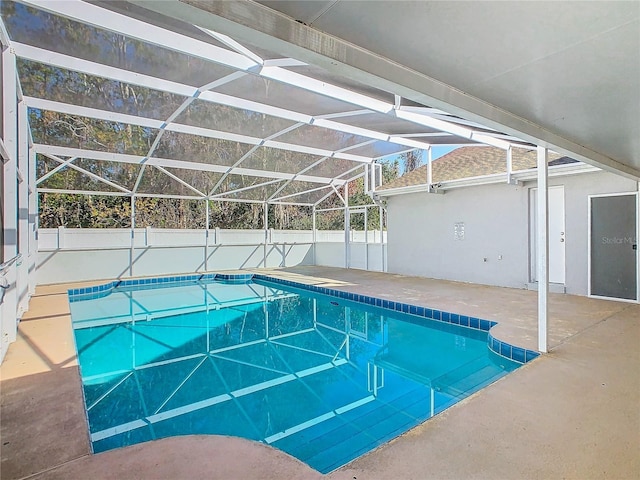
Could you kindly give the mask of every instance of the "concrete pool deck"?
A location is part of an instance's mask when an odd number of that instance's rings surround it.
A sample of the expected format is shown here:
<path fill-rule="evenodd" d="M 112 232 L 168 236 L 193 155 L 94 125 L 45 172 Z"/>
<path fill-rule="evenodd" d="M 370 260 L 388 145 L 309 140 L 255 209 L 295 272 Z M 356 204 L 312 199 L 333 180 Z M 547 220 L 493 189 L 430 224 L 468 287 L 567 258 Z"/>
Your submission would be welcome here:
<path fill-rule="evenodd" d="M 518 478 L 640 478 L 640 305 L 550 293 L 549 352 L 409 432 L 326 476 L 333 479 Z M 12 344 L 0 369 L 1 408 L 0 413 L 1 479 L 37 478 L 92 479 L 110 478 L 169 479 L 213 478 L 228 479 L 323 478 L 321 474 L 278 450 L 248 440 L 214 436 L 172 437 L 91 456 L 66 294 L 69 285 L 39 286 L 19 327 L 18 340 Z M 500 322 L 491 332 L 496 338 L 525 348 L 536 349 L 536 292 L 370 272 L 319 267 L 296 267 L 269 272 L 275 276 L 478 317 Z"/>

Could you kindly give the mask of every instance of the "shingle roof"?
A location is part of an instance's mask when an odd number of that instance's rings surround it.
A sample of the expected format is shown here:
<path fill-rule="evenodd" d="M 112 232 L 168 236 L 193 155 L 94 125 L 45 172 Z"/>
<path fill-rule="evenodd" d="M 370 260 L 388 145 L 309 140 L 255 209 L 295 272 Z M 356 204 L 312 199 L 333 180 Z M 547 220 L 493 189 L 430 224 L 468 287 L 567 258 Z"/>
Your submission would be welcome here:
<path fill-rule="evenodd" d="M 506 151 L 496 147 L 484 147 L 474 146 L 472 147 L 460 147 L 432 162 L 432 184 L 446 181 L 502 173 L 506 172 Z M 382 186 L 377 190 L 382 190 L 426 184 L 427 180 L 427 166 L 424 165 Z M 514 171 L 536 168 L 537 160 L 537 150 L 514 148 L 512 152 L 512 163 Z M 577 162 L 571 158 L 550 152 L 548 156 L 550 166 Z"/>

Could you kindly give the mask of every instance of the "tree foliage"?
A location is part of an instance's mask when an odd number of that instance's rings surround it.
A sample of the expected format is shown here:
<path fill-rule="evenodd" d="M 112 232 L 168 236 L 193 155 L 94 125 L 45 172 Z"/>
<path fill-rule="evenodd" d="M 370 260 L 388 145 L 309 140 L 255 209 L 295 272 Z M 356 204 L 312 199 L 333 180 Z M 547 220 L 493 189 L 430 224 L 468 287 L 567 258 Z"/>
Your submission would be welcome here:
<path fill-rule="evenodd" d="M 241 198 L 262 202 L 275 195 L 293 203 L 302 201 L 300 194 L 319 185 L 284 181 L 265 184 L 270 178 L 236 174 L 225 175 L 202 168 L 198 170 L 79 158 L 75 159 L 38 154 L 36 169 L 42 191 L 39 195 L 40 228 L 52 228 L 60 226 L 83 228 L 131 227 L 132 217 L 131 191 L 135 189 L 134 222 L 136 227 L 177 228 L 205 228 L 206 204 L 201 196 L 230 194 L 230 199 L 240 198 L 234 191 L 244 188 Z M 293 121 L 228 106 L 212 103 L 20 59 L 18 69 L 23 93 L 28 96 L 164 121 L 170 118 L 177 123 L 250 136 L 261 139 L 283 132 L 276 140 L 330 150 L 360 143 L 366 138 L 309 125 L 290 130 Z M 239 164 L 242 168 L 313 176 L 332 177 L 335 171 L 349 171 L 358 164 L 349 160 L 330 158 L 320 162 L 318 156 L 262 146 L 254 149 L 248 144 L 32 108 L 28 114 L 34 142 L 58 146 L 131 155 L 141 158 L 153 157 L 229 167 Z M 115 67 L 199 87 L 229 73 L 226 67 L 61 17 L 14 2 L 1 2 L 0 9 L 12 39 Z M 209 228 L 260 228 L 264 226 L 263 203 L 209 200 Z M 311 207 L 292 205 L 270 205 L 268 227 L 279 229 L 310 229 L 312 225 Z M 268 99 L 283 94 L 281 85 L 269 79 L 248 75 L 238 81 L 238 86 L 251 89 L 250 94 L 259 99 Z M 361 178 L 349 183 L 349 206 L 368 205 L 372 203 Z M 323 229 L 338 229 L 344 226 L 344 211 L 332 210 L 317 215 L 317 227 Z M 401 165 L 396 162 L 382 164 L 385 182 L 397 176 Z M 340 208 L 343 200 L 334 195 L 322 201 L 321 208 Z M 379 227 L 379 208 L 369 208 L 369 228 Z M 354 214 L 351 223 L 354 228 L 364 228 L 364 219 Z M 402 156 L 405 171 L 412 155 Z M 67 191 L 82 191 L 90 194 L 74 194 Z"/>
<path fill-rule="evenodd" d="M 411 150 L 411 151 L 403 153 L 399 156 L 402 162 L 403 170 L 405 174 L 414 170 L 418 168 L 422 163 L 422 159 L 421 152 L 417 150 Z"/>

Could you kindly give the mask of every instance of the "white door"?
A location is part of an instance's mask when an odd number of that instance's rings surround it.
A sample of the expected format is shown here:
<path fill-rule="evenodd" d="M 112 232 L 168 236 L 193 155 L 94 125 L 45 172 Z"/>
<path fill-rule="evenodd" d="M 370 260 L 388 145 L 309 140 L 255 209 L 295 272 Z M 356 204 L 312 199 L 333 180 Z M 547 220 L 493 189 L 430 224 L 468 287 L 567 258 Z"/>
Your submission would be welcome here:
<path fill-rule="evenodd" d="M 554 186 L 548 188 L 549 206 L 549 283 L 565 284 L 565 217 L 564 186 Z M 536 281 L 537 269 L 536 270 L 537 247 L 536 235 L 537 219 L 537 189 L 531 189 L 530 214 L 531 221 L 530 228 L 530 239 L 531 277 L 533 281 Z"/>

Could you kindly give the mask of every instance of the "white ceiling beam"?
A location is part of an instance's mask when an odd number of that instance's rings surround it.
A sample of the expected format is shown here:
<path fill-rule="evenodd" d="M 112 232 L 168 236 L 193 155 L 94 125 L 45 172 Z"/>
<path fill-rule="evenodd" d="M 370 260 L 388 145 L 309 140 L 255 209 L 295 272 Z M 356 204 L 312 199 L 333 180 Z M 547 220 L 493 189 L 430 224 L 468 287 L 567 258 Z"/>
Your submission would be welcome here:
<path fill-rule="evenodd" d="M 509 142 L 501 140 L 495 139 L 486 135 L 476 132 L 471 129 L 429 116 L 403 110 L 395 110 L 394 112 L 396 117 L 405 120 L 455 135 L 460 137 L 498 147 L 506 150 L 509 146 Z"/>
<path fill-rule="evenodd" d="M 333 189 L 332 191 L 328 193 L 322 197 L 317 201 L 314 203 L 314 207 L 318 205 L 328 198 L 336 193 Z M 344 198 L 343 200 L 339 193 L 337 193 L 337 194 L 344 204 Z M 341 207 L 340 210 L 341 210 L 345 207 Z M 322 210 L 317 210 L 317 212 L 321 211 Z"/>
<path fill-rule="evenodd" d="M 280 179 L 271 180 L 270 181 L 257 184 L 241 188 L 226 192 L 213 195 L 208 198 L 213 199 L 242 192 L 278 183 L 284 181 Z"/>
<path fill-rule="evenodd" d="M 356 116 L 361 115 L 370 114 L 374 113 L 370 110 L 366 109 L 357 109 L 359 110 L 348 111 L 342 112 L 332 113 L 321 115 L 317 115 L 313 118 L 318 119 L 331 119 L 336 118 Z"/>
<path fill-rule="evenodd" d="M 27 106 L 31 108 L 39 109 L 71 115 L 74 115 L 112 122 L 134 125 L 156 129 L 160 129 L 165 122 L 148 118 L 125 114 L 65 103 L 38 98 L 25 96 L 24 100 Z"/>
<path fill-rule="evenodd" d="M 239 78 L 245 74 L 242 72 L 235 72 L 220 79 L 210 82 L 204 86 L 197 89 L 191 97 L 185 99 L 182 103 L 167 119 L 162 125 L 147 153 L 146 158 L 151 157 L 159 145 L 168 125 L 174 121 L 182 112 L 192 104 L 196 97 L 200 95 L 201 91 L 219 86 Z M 133 188 L 133 193 L 137 192 L 144 175 L 146 167 L 143 164 Z"/>
<path fill-rule="evenodd" d="M 298 173 L 298 176 L 316 167 L 327 160 L 332 157 L 324 157 L 305 168 Z M 376 140 L 368 140 L 368 141 L 349 146 L 342 149 L 338 151 L 340 153 L 376 142 Z M 274 192 L 268 200 L 269 202 L 278 195 L 282 191 L 293 181 L 295 180 L 295 176 L 294 178 L 288 181 Z"/>
<path fill-rule="evenodd" d="M 156 169 L 160 171 L 179 183 L 185 187 L 191 190 L 195 193 L 204 198 L 206 195 L 188 183 L 172 173 L 164 169 L 163 167 L 156 165 Z"/>
<path fill-rule="evenodd" d="M 286 199 L 294 197 L 301 196 L 305 194 L 330 188 L 330 186 L 328 185 L 322 185 L 324 186 L 317 187 L 310 189 L 290 194 L 285 195 L 280 197 L 270 198 L 269 201 L 275 201 L 275 202 Z"/>
<path fill-rule="evenodd" d="M 259 74 L 264 77 L 274 80 L 296 87 L 348 103 L 377 112 L 386 113 L 393 109 L 393 104 L 381 101 L 371 97 L 322 81 L 318 80 L 278 67 L 267 67 L 260 68 Z"/>
<path fill-rule="evenodd" d="M 379 140 L 366 140 L 368 141 L 361 142 L 344 148 L 339 151 L 342 152 L 346 152 L 350 150 L 359 148 L 368 145 L 372 144 L 377 142 Z"/>
<path fill-rule="evenodd" d="M 253 145 L 264 146 L 288 151 L 292 151 L 320 156 L 328 156 L 366 163 L 370 163 L 372 158 L 299 145 L 262 139 L 254 137 L 176 123 L 168 123 L 187 106 L 180 107 L 167 121 L 163 121 L 103 110 L 32 97 L 25 97 L 26 103 L 29 107 L 102 120 L 139 126 L 194 135 Z M 190 98 L 184 101 L 190 103 Z"/>
<path fill-rule="evenodd" d="M 245 47 L 226 35 L 220 34 L 204 28 L 196 27 L 205 33 L 211 36 L 233 50 L 243 55 L 248 58 L 252 61 L 259 65 L 264 65 L 264 60 L 252 51 Z"/>
<path fill-rule="evenodd" d="M 335 186 L 335 185 L 332 184 L 331 186 L 333 191 L 338 197 L 342 202 L 345 207 L 347 206 L 347 202 L 345 198 L 345 197 L 342 196 Z M 324 200 L 328 196 L 324 196 L 320 201 Z"/>
<path fill-rule="evenodd" d="M 381 132 L 377 132 L 367 129 L 339 123 L 329 119 L 318 118 L 313 120 L 312 124 L 321 127 L 336 130 L 355 135 L 367 137 L 383 141 L 388 141 L 389 135 Z"/>
<path fill-rule="evenodd" d="M 452 134 L 445 132 L 433 132 L 429 133 L 416 133 L 402 134 L 398 134 L 395 136 L 406 138 L 412 138 L 435 137 L 443 137 L 452 136 Z"/>
<path fill-rule="evenodd" d="M 39 193 L 69 194 L 88 195 L 114 196 L 130 197 L 131 195 L 129 193 L 108 191 L 102 191 L 80 190 L 61 189 L 43 188 L 38 187 L 36 190 Z"/>
<path fill-rule="evenodd" d="M 59 156 L 74 157 L 123 163 L 155 165 L 163 167 L 188 169 L 221 173 L 227 173 L 230 167 L 210 164 L 152 157 L 148 158 L 142 155 L 131 155 L 97 151 L 68 147 L 35 144 L 33 148 L 36 153 L 49 154 Z M 287 180 L 295 178 L 298 180 L 312 183 L 329 184 L 333 182 L 342 186 L 345 181 L 327 177 L 300 175 L 293 173 L 277 172 L 237 167 L 232 169 L 230 173 L 255 177 Z"/>
<path fill-rule="evenodd" d="M 343 183 L 347 183 L 352 180 L 350 179 L 349 178 L 345 180 L 345 176 L 346 176 L 355 171 L 357 171 L 364 167 L 361 166 L 361 165 L 354 167 L 343 173 L 336 179 L 343 180 Z M 338 184 L 338 182 L 335 183 Z"/>
<path fill-rule="evenodd" d="M 313 119 L 311 115 L 301 113 L 252 101 L 212 91 L 208 91 L 201 94 L 200 99 L 209 102 L 233 107 L 248 110 L 255 112 L 286 119 L 298 123 L 303 123 L 308 124 L 312 123 Z"/>
<path fill-rule="evenodd" d="M 241 163 L 254 154 L 258 147 L 254 146 L 238 159 L 225 173 L 219 180 L 212 189 L 209 193 L 209 197 L 210 196 L 215 193 L 225 180 L 234 168 L 239 167 Z M 268 137 L 267 136 L 267 140 L 277 137 L 295 129 L 299 128 L 302 124 L 298 123 L 277 132 Z"/>
<path fill-rule="evenodd" d="M 50 189 L 52 188 L 38 188 L 36 192 L 41 193 L 67 194 L 90 195 L 117 196 L 127 197 L 142 198 L 184 199 L 189 200 L 198 200 L 202 201 L 206 200 L 206 197 L 179 195 L 141 193 L 129 194 L 118 192 L 92 191 L 88 190 Z M 211 201 L 220 201 L 242 203 L 250 203 L 263 204 L 265 201 L 259 200 L 224 198 L 210 198 Z"/>
<path fill-rule="evenodd" d="M 213 201 L 224 202 L 245 203 L 261 204 L 261 205 L 265 204 L 263 200 L 241 199 L 232 198 L 224 197 L 210 197 L 209 200 Z"/>
<path fill-rule="evenodd" d="M 493 130 L 477 122 L 473 122 L 456 116 L 440 110 L 427 107 L 406 106 L 402 106 L 400 110 L 403 110 L 428 116 L 452 123 L 456 124 L 469 126 L 475 128 L 480 128 L 486 130 Z"/>
<path fill-rule="evenodd" d="M 410 147 L 413 149 L 417 148 L 420 149 L 427 149 L 430 144 L 423 142 L 415 141 L 408 138 L 403 138 L 405 137 L 394 135 L 389 136 L 389 142 Z"/>
<path fill-rule="evenodd" d="M 199 90 L 195 87 L 186 85 L 180 83 L 122 69 L 78 58 L 17 42 L 13 42 L 12 45 L 18 57 L 35 62 L 62 68 L 68 70 L 144 87 L 154 90 L 166 92 L 187 97 L 191 97 Z"/>
<path fill-rule="evenodd" d="M 290 67 L 303 66 L 307 66 L 308 64 L 292 58 L 279 58 L 275 59 L 270 59 L 264 60 L 263 66 L 267 66 Z"/>
<path fill-rule="evenodd" d="M 238 53 L 150 24 L 116 12 L 111 11 L 81 0 L 66 0 L 62 1 L 40 0 L 20 0 L 21 2 L 36 8 L 99 28 L 121 34 L 126 36 L 208 61 L 212 61 L 241 70 L 247 70 L 258 65 L 256 62 Z"/>
<path fill-rule="evenodd" d="M 448 112 L 436 108 L 425 106 L 413 106 L 403 105 L 399 108 L 402 110 L 410 111 L 427 115 L 438 115 L 451 116 Z"/>
<path fill-rule="evenodd" d="M 0 42 L 1 46 L 9 46 L 11 42 L 10 43 L 10 38 L 7 30 L 3 20 L 0 17 Z"/>
<path fill-rule="evenodd" d="M 279 202 L 269 202 L 276 205 L 280 205 L 297 206 L 312 207 L 313 205 L 312 203 L 292 202 L 283 202 L 277 201 Z"/>
<path fill-rule="evenodd" d="M 271 195 L 267 200 L 268 202 L 275 198 L 284 190 L 295 180 L 299 177 L 297 176 L 307 171 L 325 161 L 327 157 L 321 159 L 304 169 L 297 175 L 291 179 L 286 182 L 278 188 Z"/>
<path fill-rule="evenodd" d="M 53 160 L 60 162 L 62 167 L 66 166 L 92 178 L 97 181 L 101 182 L 107 185 L 126 193 L 131 193 L 130 190 L 106 179 L 99 176 L 76 165 L 71 162 L 60 159 L 55 156 L 56 155 L 42 154 Z"/>
<path fill-rule="evenodd" d="M 205 201 L 206 197 L 179 195 L 142 193 L 130 194 L 119 192 L 80 190 L 61 189 L 41 188 L 37 188 L 37 193 L 67 194 L 88 195 L 113 196 L 143 198 L 152 198 L 175 199 L 194 200 Z M 219 198 L 210 198 L 211 201 L 242 203 L 248 203 L 263 204 L 265 201 L 260 200 L 225 198 L 221 197 Z"/>
<path fill-rule="evenodd" d="M 322 115 L 316 118 L 308 115 L 212 91 L 206 91 L 202 92 L 197 88 L 119 69 L 30 46 L 22 44 L 14 44 L 18 56 L 29 60 L 95 76 L 107 78 L 125 83 L 133 84 L 152 89 L 189 97 L 197 97 L 201 100 L 213 103 L 251 111 L 289 120 L 299 123 L 316 125 L 336 131 L 349 133 L 385 141 L 391 141 L 391 136 L 377 131 L 344 124 L 328 119 L 373 112 L 366 110 L 358 110 L 341 114 Z M 413 148 L 428 148 L 428 144 L 417 144 L 402 137 L 394 136 L 393 142 Z M 176 130 L 175 124 L 171 124 L 166 130 Z"/>
<path fill-rule="evenodd" d="M 56 158 L 54 160 L 61 162 L 60 164 L 50 171 L 41 177 L 37 179 L 36 184 L 37 185 L 41 183 L 53 175 L 58 172 L 77 159 L 77 157 L 71 157 L 70 159 L 64 160 Z M 52 155 L 47 155 L 48 159 L 52 157 Z"/>

